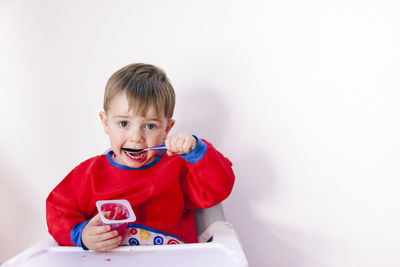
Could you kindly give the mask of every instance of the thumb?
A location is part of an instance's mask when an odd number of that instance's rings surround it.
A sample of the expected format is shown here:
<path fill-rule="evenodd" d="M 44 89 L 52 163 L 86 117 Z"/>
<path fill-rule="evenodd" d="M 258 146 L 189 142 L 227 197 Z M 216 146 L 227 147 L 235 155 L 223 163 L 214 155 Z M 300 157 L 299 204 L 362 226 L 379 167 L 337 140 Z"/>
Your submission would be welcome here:
<path fill-rule="evenodd" d="M 88 224 L 91 225 L 96 225 L 94 226 L 100 225 L 100 215 L 99 213 L 93 217 L 89 222 Z"/>

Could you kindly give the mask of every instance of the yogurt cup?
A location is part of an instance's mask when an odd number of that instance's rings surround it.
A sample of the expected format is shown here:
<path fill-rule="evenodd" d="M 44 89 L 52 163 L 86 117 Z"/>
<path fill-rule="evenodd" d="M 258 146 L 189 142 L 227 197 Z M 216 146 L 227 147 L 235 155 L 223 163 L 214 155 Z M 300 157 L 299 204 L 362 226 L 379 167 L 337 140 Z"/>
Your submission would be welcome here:
<path fill-rule="evenodd" d="M 96 202 L 96 206 L 99 213 L 101 221 L 101 225 L 109 225 L 112 230 L 117 230 L 119 235 L 123 237 L 124 234 L 127 227 L 128 222 L 132 222 L 136 220 L 136 217 L 131 207 L 130 203 L 126 200 L 101 200 Z"/>

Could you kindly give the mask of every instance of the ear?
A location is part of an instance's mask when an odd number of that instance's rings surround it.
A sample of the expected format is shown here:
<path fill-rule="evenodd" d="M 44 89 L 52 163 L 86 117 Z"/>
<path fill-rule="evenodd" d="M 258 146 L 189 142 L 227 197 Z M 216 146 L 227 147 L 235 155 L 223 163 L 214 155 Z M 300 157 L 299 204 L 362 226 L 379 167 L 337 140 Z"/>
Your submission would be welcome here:
<path fill-rule="evenodd" d="M 175 124 L 175 120 L 171 119 L 170 119 L 167 124 L 166 131 L 165 129 L 165 134 L 163 139 L 165 140 L 167 138 L 168 134 L 174 125 Z"/>
<path fill-rule="evenodd" d="M 103 125 L 104 131 L 107 135 L 109 135 L 109 131 L 108 120 L 107 114 L 104 112 L 100 112 L 99 115 Z"/>

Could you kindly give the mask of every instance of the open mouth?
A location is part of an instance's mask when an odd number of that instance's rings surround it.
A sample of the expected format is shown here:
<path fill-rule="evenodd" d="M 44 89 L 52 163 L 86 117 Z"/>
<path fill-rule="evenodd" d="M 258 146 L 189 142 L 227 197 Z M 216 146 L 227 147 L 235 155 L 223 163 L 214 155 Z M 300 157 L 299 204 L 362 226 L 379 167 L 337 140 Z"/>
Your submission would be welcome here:
<path fill-rule="evenodd" d="M 144 158 L 146 154 L 147 150 L 142 149 L 138 149 L 122 148 L 122 149 L 127 156 L 132 159 L 137 160 Z"/>
<path fill-rule="evenodd" d="M 128 152 L 137 153 L 142 151 L 145 149 L 133 149 L 127 148 L 123 148 L 121 149 Z"/>

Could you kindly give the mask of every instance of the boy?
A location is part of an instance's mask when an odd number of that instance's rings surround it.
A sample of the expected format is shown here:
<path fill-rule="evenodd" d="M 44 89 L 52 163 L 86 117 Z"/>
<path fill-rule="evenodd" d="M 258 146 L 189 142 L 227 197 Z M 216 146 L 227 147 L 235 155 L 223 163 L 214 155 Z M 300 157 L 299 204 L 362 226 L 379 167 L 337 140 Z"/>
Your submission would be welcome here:
<path fill-rule="evenodd" d="M 176 133 L 167 137 L 175 122 L 172 118 L 175 102 L 175 93 L 165 73 L 157 67 L 146 64 L 131 64 L 119 70 L 111 76 L 106 85 L 104 100 L 104 112 L 99 113 L 105 132 L 109 137 L 112 150 L 105 155 L 96 156 L 83 162 L 68 174 L 63 180 L 49 195 L 46 202 L 48 228 L 50 233 L 60 245 L 74 245 L 97 251 L 106 251 L 122 244 L 130 245 L 192 243 L 197 241 L 193 212 L 194 209 L 210 207 L 219 203 L 229 195 L 233 187 L 234 177 L 230 161 L 221 154 L 208 142 L 186 133 Z M 124 236 L 119 236 L 116 230 L 111 231 L 109 226 L 101 226 L 96 207 L 97 200 L 125 199 L 129 201 L 137 218 L 134 224 L 129 224 Z M 145 150 L 150 147 L 164 144 L 167 148 L 165 155 L 152 150 Z"/>

